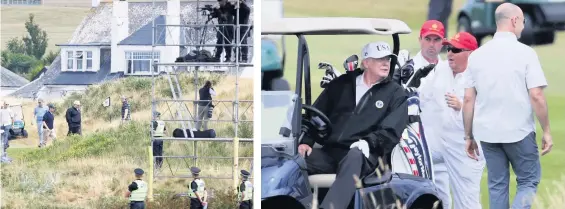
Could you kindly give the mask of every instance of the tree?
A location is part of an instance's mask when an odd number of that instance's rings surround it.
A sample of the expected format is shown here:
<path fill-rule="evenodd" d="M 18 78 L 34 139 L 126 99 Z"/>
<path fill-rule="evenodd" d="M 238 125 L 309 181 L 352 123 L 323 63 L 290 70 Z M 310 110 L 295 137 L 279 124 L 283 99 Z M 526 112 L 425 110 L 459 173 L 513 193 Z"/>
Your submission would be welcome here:
<path fill-rule="evenodd" d="M 45 53 L 47 46 L 48 40 L 46 31 L 41 29 L 34 21 L 34 14 L 30 14 L 28 20 L 25 24 L 25 28 L 27 29 L 28 35 L 22 39 L 25 45 L 25 51 L 27 55 L 35 57 L 37 60 L 41 60 L 41 59 Z"/>
<path fill-rule="evenodd" d="M 16 53 L 25 54 L 26 52 L 26 47 L 23 41 L 19 39 L 14 37 L 7 42 L 7 46 L 8 50 L 12 53 Z"/>

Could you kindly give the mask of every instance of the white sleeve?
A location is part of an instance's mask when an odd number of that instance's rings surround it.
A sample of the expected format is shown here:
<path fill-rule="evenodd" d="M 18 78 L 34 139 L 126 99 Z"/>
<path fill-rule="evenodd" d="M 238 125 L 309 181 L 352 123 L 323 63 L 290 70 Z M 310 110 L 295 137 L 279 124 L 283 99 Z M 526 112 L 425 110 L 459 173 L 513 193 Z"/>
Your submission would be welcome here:
<path fill-rule="evenodd" d="M 209 92 L 212 96 L 216 96 L 216 92 L 211 88 L 210 87 Z"/>
<path fill-rule="evenodd" d="M 531 50 L 529 56 L 527 56 L 528 61 L 525 74 L 526 85 L 528 89 L 539 87 L 545 88 L 547 86 L 547 82 L 536 52 L 532 49 L 530 48 Z"/>
<path fill-rule="evenodd" d="M 474 88 L 476 84 L 474 79 L 473 78 L 473 63 L 472 54 L 468 59 L 468 63 L 467 68 L 463 73 L 463 87 L 466 88 Z"/>

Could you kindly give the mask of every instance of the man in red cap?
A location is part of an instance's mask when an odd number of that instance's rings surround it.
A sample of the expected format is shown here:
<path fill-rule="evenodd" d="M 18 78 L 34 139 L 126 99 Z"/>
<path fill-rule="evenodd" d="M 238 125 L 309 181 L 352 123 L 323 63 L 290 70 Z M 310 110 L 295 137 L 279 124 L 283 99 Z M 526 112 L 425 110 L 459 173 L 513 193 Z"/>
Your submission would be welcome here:
<path fill-rule="evenodd" d="M 428 92 L 431 99 L 426 103 L 428 109 L 432 109 L 436 110 L 434 118 L 437 121 L 432 128 L 425 129 L 426 134 L 431 131 L 436 138 L 428 139 L 428 142 L 433 141 L 436 151 L 432 155 L 434 162 L 434 172 L 435 182 L 442 200 L 444 208 L 451 208 L 450 188 L 453 196 L 453 207 L 459 209 L 480 209 L 480 184 L 483 171 L 485 164 L 484 158 L 480 158 L 476 160 L 469 158 L 465 151 L 464 129 L 462 117 L 462 107 L 465 89 L 464 72 L 467 67 L 467 59 L 472 52 L 479 47 L 475 37 L 466 32 L 459 32 L 449 40 L 443 41 L 442 45 L 447 45 L 447 63 L 437 64 L 434 77 L 430 78 L 426 91 Z M 445 169 L 441 168 L 443 163 Z M 423 121 L 424 126 L 428 125 Z"/>

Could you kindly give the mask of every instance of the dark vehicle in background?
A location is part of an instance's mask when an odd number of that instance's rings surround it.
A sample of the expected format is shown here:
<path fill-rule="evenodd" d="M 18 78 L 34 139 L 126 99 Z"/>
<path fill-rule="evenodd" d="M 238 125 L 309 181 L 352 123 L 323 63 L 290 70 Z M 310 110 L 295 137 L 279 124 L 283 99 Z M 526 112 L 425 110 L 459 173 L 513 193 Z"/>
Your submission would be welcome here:
<path fill-rule="evenodd" d="M 537 45 L 552 44 L 555 40 L 556 31 L 565 30 L 565 0 L 468 0 L 460 10 L 457 17 L 458 31 L 465 31 L 475 35 L 480 46 L 481 41 L 484 37 L 493 35 L 496 31 L 496 25 L 494 17 L 494 13 L 497 7 L 501 4 L 507 2 L 515 4 L 521 8 L 524 13 L 524 17 L 526 20 L 525 27 L 520 39 L 521 42 L 528 45 Z"/>

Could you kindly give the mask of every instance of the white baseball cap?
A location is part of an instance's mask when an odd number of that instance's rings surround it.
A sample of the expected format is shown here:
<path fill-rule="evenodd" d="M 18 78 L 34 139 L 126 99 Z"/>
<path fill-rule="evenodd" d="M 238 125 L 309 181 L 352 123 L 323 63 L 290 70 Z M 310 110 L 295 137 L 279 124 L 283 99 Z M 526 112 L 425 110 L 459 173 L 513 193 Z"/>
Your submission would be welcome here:
<path fill-rule="evenodd" d="M 383 41 L 379 41 L 377 42 L 373 42 L 366 45 L 364 47 L 362 51 L 362 55 L 363 59 L 370 58 L 382 58 L 388 56 L 395 56 L 397 55 L 393 54 L 391 48 L 389 44 Z"/>

